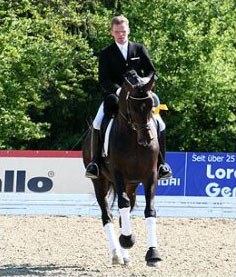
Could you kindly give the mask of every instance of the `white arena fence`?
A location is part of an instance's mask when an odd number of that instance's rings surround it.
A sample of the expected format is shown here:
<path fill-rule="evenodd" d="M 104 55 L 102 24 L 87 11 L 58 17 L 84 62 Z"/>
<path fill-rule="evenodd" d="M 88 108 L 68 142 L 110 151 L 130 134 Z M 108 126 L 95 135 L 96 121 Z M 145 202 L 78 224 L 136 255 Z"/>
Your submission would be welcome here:
<path fill-rule="evenodd" d="M 100 216 L 100 210 L 96 201 L 91 180 L 84 177 L 85 171 L 83 164 L 81 151 L 0 151 L 0 215 L 77 215 Z M 158 216 L 189 217 L 205 217 L 236 218 L 236 153 L 214 153 L 182 152 L 167 152 L 167 160 L 173 170 L 173 179 L 159 181 L 157 187 L 156 206 Z M 133 214 L 139 216 L 143 216 L 145 203 L 142 186 L 140 183 L 137 193 L 137 202 Z M 117 213 L 117 205 L 115 205 L 114 212 Z"/>

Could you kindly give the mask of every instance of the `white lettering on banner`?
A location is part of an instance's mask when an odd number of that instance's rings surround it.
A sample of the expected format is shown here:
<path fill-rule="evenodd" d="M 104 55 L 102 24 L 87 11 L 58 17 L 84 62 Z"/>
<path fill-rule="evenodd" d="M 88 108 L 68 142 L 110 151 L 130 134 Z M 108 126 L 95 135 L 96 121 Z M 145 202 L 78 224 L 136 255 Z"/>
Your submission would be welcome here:
<path fill-rule="evenodd" d="M 224 168 L 219 168 L 214 171 L 216 172 L 212 172 L 212 166 L 211 164 L 207 164 L 207 170 L 206 174 L 209 179 L 222 179 L 226 178 L 227 179 L 231 179 L 232 177 L 236 178 L 236 170 L 232 168 L 222 169 Z"/>
<path fill-rule="evenodd" d="M 165 179 L 158 181 L 158 186 L 180 186 L 180 178 L 173 178 L 169 179 Z"/>
<path fill-rule="evenodd" d="M 234 154 L 227 154 L 226 158 L 226 162 L 230 163 L 235 162 L 236 158 Z"/>
<path fill-rule="evenodd" d="M 224 158 L 224 156 L 216 155 L 209 155 L 208 158 L 208 162 L 220 162 L 218 163 L 223 162 Z"/>
<path fill-rule="evenodd" d="M 192 161 L 195 162 L 205 162 L 206 160 L 206 155 L 200 154 L 202 155 L 198 155 L 194 153 L 192 156 Z"/>
<path fill-rule="evenodd" d="M 206 187 L 206 194 L 211 197 L 216 197 L 220 196 L 227 197 L 236 197 L 236 188 L 235 186 L 232 190 L 230 187 L 224 187 L 220 188 L 218 183 L 209 183 Z"/>

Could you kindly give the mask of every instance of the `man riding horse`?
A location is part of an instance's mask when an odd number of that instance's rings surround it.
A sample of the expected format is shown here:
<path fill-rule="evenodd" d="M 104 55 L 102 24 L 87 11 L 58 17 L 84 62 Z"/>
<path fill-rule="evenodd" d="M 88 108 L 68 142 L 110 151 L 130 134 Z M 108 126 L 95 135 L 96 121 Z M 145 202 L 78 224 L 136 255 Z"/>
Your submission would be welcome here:
<path fill-rule="evenodd" d="M 91 138 L 92 160 L 88 165 L 86 169 L 86 177 L 93 179 L 97 178 L 100 176 L 103 141 L 100 134 L 101 125 L 104 118 L 109 117 L 116 112 L 114 110 L 117 106 L 118 98 L 122 84 L 123 84 L 125 75 L 129 70 L 134 69 L 140 77 L 145 77 L 155 73 L 155 70 L 146 48 L 141 44 L 128 41 L 128 36 L 130 32 L 128 19 L 123 16 L 115 16 L 111 21 L 111 34 L 115 41 L 114 43 L 102 50 L 99 59 L 99 81 L 104 91 L 104 101 L 100 106 L 96 116 L 93 122 L 92 134 Z M 170 166 L 165 161 L 166 144 L 165 137 L 165 124 L 160 115 L 157 116 L 158 133 L 158 137 L 160 148 L 160 154 L 158 158 L 159 162 L 158 177 L 159 179 L 172 178 L 172 172 Z M 154 99 L 156 96 L 153 92 Z"/>

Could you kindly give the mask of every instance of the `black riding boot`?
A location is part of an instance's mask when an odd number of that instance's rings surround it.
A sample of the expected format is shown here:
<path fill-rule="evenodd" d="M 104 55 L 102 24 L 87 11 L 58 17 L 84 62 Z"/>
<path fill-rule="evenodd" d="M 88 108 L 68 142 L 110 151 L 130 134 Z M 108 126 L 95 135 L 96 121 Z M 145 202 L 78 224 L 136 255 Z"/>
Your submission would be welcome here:
<path fill-rule="evenodd" d="M 172 178 L 172 171 L 169 165 L 165 162 L 166 146 L 165 130 L 164 130 L 160 132 L 159 139 L 160 151 L 158 159 L 158 178 L 161 179 L 165 179 Z"/>
<path fill-rule="evenodd" d="M 92 160 L 87 166 L 85 176 L 92 179 L 96 179 L 100 176 L 101 164 L 101 160 L 102 144 L 102 140 L 100 136 L 100 130 L 99 130 L 92 128 L 91 140 L 91 144 Z"/>

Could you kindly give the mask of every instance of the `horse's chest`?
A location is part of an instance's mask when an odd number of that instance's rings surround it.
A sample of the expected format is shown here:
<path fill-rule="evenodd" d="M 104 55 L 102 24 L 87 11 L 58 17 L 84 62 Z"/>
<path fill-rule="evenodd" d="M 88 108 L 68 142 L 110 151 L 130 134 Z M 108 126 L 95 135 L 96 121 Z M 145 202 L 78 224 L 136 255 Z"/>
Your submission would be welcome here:
<path fill-rule="evenodd" d="M 125 142 L 122 138 L 121 140 L 117 140 L 113 146 L 113 150 L 111 150 L 110 154 L 110 159 L 117 163 L 127 165 L 127 167 L 132 168 L 136 170 L 142 169 L 146 167 L 150 167 L 156 161 L 157 157 L 156 145 L 152 145 L 152 144 L 146 147 L 138 145 L 136 142 L 135 145 L 131 139 L 131 141 L 127 140 Z"/>

